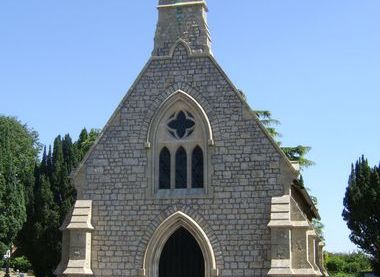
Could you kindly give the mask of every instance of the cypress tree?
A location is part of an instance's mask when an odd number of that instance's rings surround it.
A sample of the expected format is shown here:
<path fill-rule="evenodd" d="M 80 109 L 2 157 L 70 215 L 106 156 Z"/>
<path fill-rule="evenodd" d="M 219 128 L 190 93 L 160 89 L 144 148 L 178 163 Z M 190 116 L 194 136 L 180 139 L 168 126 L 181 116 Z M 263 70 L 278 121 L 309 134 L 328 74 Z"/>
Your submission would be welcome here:
<path fill-rule="evenodd" d="M 60 255 L 59 257 L 61 235 L 58 229 L 60 223 L 58 207 L 54 201 L 54 196 L 48 175 L 47 176 L 41 172 L 40 173 L 36 182 L 35 193 L 35 209 L 34 240 L 31 242 L 33 246 L 34 252 L 30 258 L 36 276 L 44 277 L 47 276 L 53 276 L 52 271 L 59 261 Z"/>
<path fill-rule="evenodd" d="M 83 146 L 83 150 L 84 154 L 86 154 L 95 142 L 99 135 L 100 134 L 100 130 L 96 129 L 91 129 L 89 133 L 88 138 L 85 142 Z"/>
<path fill-rule="evenodd" d="M 88 139 L 88 133 L 86 129 L 87 128 L 83 128 L 79 136 L 79 138 L 77 142 L 75 143 L 78 150 L 78 154 L 79 154 L 78 159 L 79 163 L 85 155 L 87 151 L 85 145 Z"/>
<path fill-rule="evenodd" d="M 348 227 L 351 231 L 350 240 L 357 245 L 364 251 L 372 257 L 373 265 L 376 273 L 380 274 L 380 184 L 379 169 L 376 167 L 372 168 L 370 167 L 367 159 L 366 160 L 363 155 L 356 163 L 357 164 L 351 166 L 351 173 L 349 177 L 348 185 L 344 199 L 344 209 L 342 215 L 347 224 Z"/>
<path fill-rule="evenodd" d="M 60 259 L 61 249 L 61 233 L 59 230 L 67 213 L 72 206 L 76 198 L 76 192 L 70 181 L 69 176 L 71 172 L 79 163 L 96 138 L 99 132 L 93 129 L 89 135 L 85 129 L 83 129 L 78 140 L 74 143 L 69 135 L 65 135 L 64 137 L 58 136 L 54 139 L 53 147 L 49 146 L 49 151 L 44 147 L 42 158 L 36 169 L 34 188 L 34 199 L 33 208 L 34 212 L 32 216 L 28 216 L 28 224 L 33 226 L 29 234 L 34 239 L 22 241 L 25 248 L 32 249 L 29 252 L 25 251 L 29 259 L 32 263 L 35 274 L 38 277 L 53 276 L 52 272 L 56 267 Z"/>
<path fill-rule="evenodd" d="M 74 203 L 76 198 L 76 192 L 73 186 L 70 181 L 70 174 L 72 170 L 77 166 L 78 162 L 77 151 L 75 146 L 73 145 L 71 137 L 67 133 L 62 141 L 62 152 L 63 156 L 62 173 L 62 179 L 60 188 L 61 200 L 61 205 L 60 216 L 62 223 L 67 213 Z"/>
<path fill-rule="evenodd" d="M 67 213 L 72 206 L 76 198 L 76 192 L 69 178 L 71 171 L 78 165 L 80 160 L 95 140 L 98 132 L 94 130 L 90 132 L 90 137 L 85 129 L 83 129 L 77 142 L 73 143 L 71 138 L 68 134 L 63 137 L 57 136 L 54 141 L 52 149 L 50 146 L 47 155 L 45 147 L 40 165 L 38 167 L 38 173 L 36 179 L 34 194 L 35 194 L 35 215 L 34 219 L 35 225 L 33 232 L 36 238 L 33 244 L 34 253 L 30 257 L 35 273 L 37 277 L 53 276 L 52 273 L 56 267 L 60 259 L 61 249 L 61 233 L 59 229 Z"/>
<path fill-rule="evenodd" d="M 50 180 L 52 179 L 53 165 L 53 156 L 52 152 L 51 145 L 49 145 L 49 149 L 48 154 L 46 158 L 46 173 L 45 173 L 50 179 Z"/>
<path fill-rule="evenodd" d="M 61 232 L 58 230 L 62 222 L 61 215 L 63 207 L 63 199 L 62 195 L 64 190 L 65 184 L 64 184 L 67 173 L 65 169 L 65 164 L 62 145 L 62 138 L 59 136 L 54 140 L 53 151 L 50 145 L 48 153 L 46 153 L 46 146 L 40 163 L 38 167 L 34 190 L 35 200 L 34 204 L 35 214 L 33 220 L 34 227 L 33 232 L 34 240 L 31 242 L 26 242 L 33 248 L 33 252 L 28 257 L 32 263 L 34 272 L 37 277 L 52 277 L 54 268 L 56 267 L 60 259 L 61 239 Z"/>

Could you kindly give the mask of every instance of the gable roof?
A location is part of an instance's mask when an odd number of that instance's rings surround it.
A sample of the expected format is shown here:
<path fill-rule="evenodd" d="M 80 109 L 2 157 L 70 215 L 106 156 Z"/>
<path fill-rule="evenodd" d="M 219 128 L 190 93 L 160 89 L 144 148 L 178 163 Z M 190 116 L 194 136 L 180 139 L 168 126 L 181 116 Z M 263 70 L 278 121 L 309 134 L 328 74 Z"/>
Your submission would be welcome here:
<path fill-rule="evenodd" d="M 185 41 L 179 39 L 173 46 L 168 56 L 152 56 L 145 65 L 140 73 L 126 94 L 123 98 L 114 112 L 102 130 L 100 134 L 94 143 L 78 166 L 72 173 L 70 177 L 74 180 L 87 161 L 99 142 L 110 127 L 122 108 L 123 104 L 127 101 L 130 95 L 134 90 L 136 86 L 144 75 L 152 62 L 158 60 L 172 59 L 175 53 L 176 48 L 181 46 L 185 47 L 187 53 L 189 58 L 197 58 L 201 57 L 208 58 L 222 76 L 227 82 L 240 101 L 243 106 L 249 113 L 252 118 L 257 124 L 263 133 L 280 156 L 291 173 L 297 178 L 299 174 L 299 170 L 296 169 L 294 165 L 289 159 L 274 139 L 269 133 L 265 126 L 261 123 L 254 110 L 249 105 L 241 93 L 232 82 L 213 56 L 207 53 L 192 53 L 189 51 L 189 47 Z M 319 218 L 317 210 L 307 192 L 302 194 L 306 201 L 310 206 L 313 211 L 313 215 L 317 218 Z"/>
<path fill-rule="evenodd" d="M 155 60 L 172 59 L 176 48 L 180 45 L 182 45 L 188 50 L 189 46 L 184 41 L 180 39 L 176 43 L 173 47 L 168 56 L 152 56 L 145 65 L 140 73 L 130 88 L 127 93 L 123 98 L 104 127 L 96 140 L 83 159 L 75 170 L 71 173 L 71 178 L 75 178 L 94 150 L 99 142 L 102 138 L 108 129 L 111 125 L 113 121 L 119 113 L 124 103 L 128 100 L 129 96 L 144 75 L 150 64 Z M 201 57 L 209 58 L 210 60 L 230 86 L 243 105 L 249 112 L 252 117 L 273 146 L 281 156 L 292 173 L 298 176 L 300 172 L 294 167 L 292 163 L 287 157 L 280 147 L 269 133 L 263 124 L 261 123 L 256 114 L 249 105 L 241 93 L 232 82 L 227 75 L 220 66 L 212 55 L 205 53 L 196 53 L 194 54 L 187 50 L 187 52 L 190 58 L 194 58 Z"/>

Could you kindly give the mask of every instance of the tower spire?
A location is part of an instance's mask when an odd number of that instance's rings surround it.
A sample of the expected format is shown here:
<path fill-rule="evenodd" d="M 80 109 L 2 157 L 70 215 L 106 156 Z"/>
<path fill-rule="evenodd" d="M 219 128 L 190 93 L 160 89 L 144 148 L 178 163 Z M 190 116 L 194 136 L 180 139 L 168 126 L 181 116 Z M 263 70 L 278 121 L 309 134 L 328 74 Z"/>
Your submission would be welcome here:
<path fill-rule="evenodd" d="M 159 0 L 158 11 L 159 11 L 159 15 L 155 37 L 153 56 L 162 56 L 169 55 L 170 50 L 175 43 L 180 39 L 186 42 L 190 48 L 192 53 L 207 53 L 211 54 L 211 40 L 208 28 L 206 16 L 207 12 L 207 6 L 205 0 Z"/>

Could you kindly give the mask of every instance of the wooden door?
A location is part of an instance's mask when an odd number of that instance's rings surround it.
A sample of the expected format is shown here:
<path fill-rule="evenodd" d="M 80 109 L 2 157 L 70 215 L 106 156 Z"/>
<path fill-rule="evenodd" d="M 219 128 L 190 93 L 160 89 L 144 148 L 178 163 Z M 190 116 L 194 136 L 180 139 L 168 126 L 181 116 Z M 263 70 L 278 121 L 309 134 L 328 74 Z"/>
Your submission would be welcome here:
<path fill-rule="evenodd" d="M 204 258 L 201 250 L 197 242 L 191 234 L 184 228 L 180 228 L 169 238 L 165 245 L 161 254 L 159 266 L 159 277 L 204 277 L 205 273 Z"/>

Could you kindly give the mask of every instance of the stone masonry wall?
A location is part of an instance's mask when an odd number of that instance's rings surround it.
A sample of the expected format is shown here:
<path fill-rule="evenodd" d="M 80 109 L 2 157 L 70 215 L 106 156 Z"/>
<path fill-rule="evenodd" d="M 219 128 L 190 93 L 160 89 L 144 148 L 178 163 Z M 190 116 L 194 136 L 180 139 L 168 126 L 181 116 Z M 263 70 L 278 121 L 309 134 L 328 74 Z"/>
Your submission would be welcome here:
<path fill-rule="evenodd" d="M 184 6 L 173 8 L 160 8 L 156 32 L 155 34 L 153 56 L 162 56 L 169 55 L 170 50 L 177 40 L 180 38 L 188 43 L 193 53 L 211 53 L 211 40 L 206 20 L 206 9 L 205 4 L 196 4 L 194 5 Z M 174 4 L 162 1 L 161 5 L 168 4 Z M 190 1 L 184 1 L 182 0 L 181 3 L 185 3 Z"/>
<path fill-rule="evenodd" d="M 147 65 L 143 74 L 122 104 L 118 112 L 106 128 L 103 135 L 84 165 L 85 180 L 77 179 L 76 184 L 82 187 L 83 194 L 80 198 L 93 201 L 92 223 L 95 229 L 92 239 L 92 269 L 95 276 L 137 276 L 143 265 L 144 252 L 148 242 L 156 227 L 168 216 L 176 211 L 182 211 L 194 218 L 208 235 L 215 253 L 218 267 L 222 276 L 265 276 L 270 268 L 271 251 L 270 247 L 271 239 L 270 230 L 267 226 L 270 215 L 271 197 L 284 195 L 280 164 L 282 158 L 247 110 L 241 99 L 209 56 L 188 56 L 187 49 L 179 43 L 172 58 L 153 58 Z M 145 148 L 148 129 L 153 116 L 162 102 L 179 88 L 189 94 L 201 104 L 209 117 L 214 134 L 215 146 L 209 146 L 211 179 L 207 185 L 210 189 L 208 195 L 187 198 L 159 199 L 148 193 L 153 184 L 149 182 L 149 172 L 148 155 L 150 150 Z"/>

